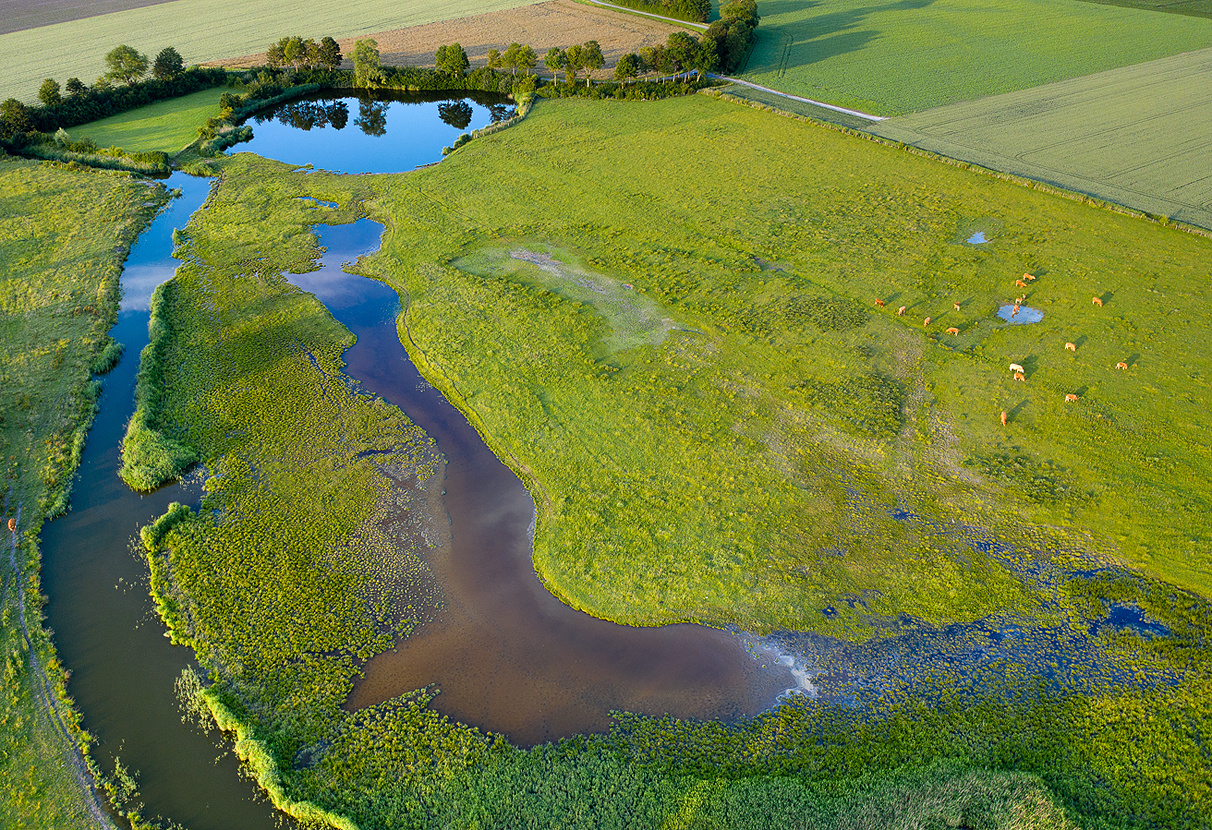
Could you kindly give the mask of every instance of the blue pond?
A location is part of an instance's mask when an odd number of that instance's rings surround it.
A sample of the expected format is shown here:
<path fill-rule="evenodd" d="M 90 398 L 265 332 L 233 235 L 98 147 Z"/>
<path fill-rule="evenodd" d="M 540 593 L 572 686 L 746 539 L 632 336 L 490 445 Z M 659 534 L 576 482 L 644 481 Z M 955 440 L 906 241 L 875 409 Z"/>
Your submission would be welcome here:
<path fill-rule="evenodd" d="M 1020 325 L 1040 322 L 1045 314 L 1041 310 L 1027 306 L 1021 306 L 1016 315 L 1012 304 L 1008 303 L 998 308 L 997 316 L 1002 319 L 1013 325 Z"/>
<path fill-rule="evenodd" d="M 969 244 L 981 244 L 989 242 L 990 240 L 986 238 L 984 231 L 977 231 L 965 241 Z"/>
<path fill-rule="evenodd" d="M 344 173 L 399 173 L 442 160 L 442 147 L 452 145 L 460 135 L 510 117 L 514 107 L 498 96 L 483 94 L 455 99 L 413 94 L 334 97 L 331 93 L 288 101 L 255 114 L 245 122 L 253 127 L 253 139 L 233 148 L 232 152 L 247 151 L 283 162 Z"/>

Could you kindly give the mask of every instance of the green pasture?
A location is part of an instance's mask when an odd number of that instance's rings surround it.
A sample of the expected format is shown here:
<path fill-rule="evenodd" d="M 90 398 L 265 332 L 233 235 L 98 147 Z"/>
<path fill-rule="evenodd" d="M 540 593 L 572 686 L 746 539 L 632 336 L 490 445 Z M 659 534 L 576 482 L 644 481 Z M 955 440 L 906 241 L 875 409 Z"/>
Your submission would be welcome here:
<path fill-rule="evenodd" d="M 197 129 L 210 117 L 218 115 L 218 103 L 224 89 L 214 88 L 173 99 L 158 102 L 114 116 L 75 127 L 68 132 L 73 141 L 91 137 L 99 147 L 117 146 L 129 152 L 162 151 L 173 155 L 198 137 Z"/>
<path fill-rule="evenodd" d="M 95 171 L 75 172 L 0 155 L 0 341 L 0 461 L 3 465 L 0 496 L 4 520 L 22 510 L 15 552 L 33 653 L 22 638 L 14 576 L 9 561 L 11 534 L 3 527 L 0 551 L 0 656 L 3 660 L 3 682 L 0 694 L 0 826 L 17 828 L 81 828 L 94 826 L 70 766 L 79 762 L 75 742 L 82 739 L 50 638 L 42 627 L 37 538 L 44 519 L 65 508 L 68 488 L 97 398 L 90 369 L 101 369 L 118 303 L 118 277 L 125 252 L 163 199 L 163 191 L 119 174 Z M 40 692 L 32 657 L 44 671 L 70 737 L 59 732 Z"/>
<path fill-rule="evenodd" d="M 995 169 L 1053 183 L 1157 215 L 1212 229 L 1212 144 L 1206 126 L 1212 122 L 1212 48 L 1029 89 L 898 117 L 864 127 L 875 134 Z"/>
<path fill-rule="evenodd" d="M 1107 5 L 1145 9 L 1182 15 L 1201 17 L 1212 17 L 1212 3 L 1207 0 L 1087 0 L 1091 2 L 1095 2 Z"/>
<path fill-rule="evenodd" d="M 1027 88 L 1146 61 L 1212 45 L 1212 21 L 1072 0 L 892 0 L 876 4 L 846 0 L 761 0 L 756 41 L 743 77 L 773 89 L 877 115 L 890 116 Z"/>
<path fill-rule="evenodd" d="M 464 826 L 848 826 L 860 815 L 873 827 L 898 827 L 895 805 L 926 805 L 922 824 L 981 820 L 1002 828 L 1029 814 L 1046 827 L 1203 827 L 1212 786 L 1199 737 L 1212 728 L 1208 641 L 1210 360 L 1205 353 L 1208 240 L 1052 196 L 826 129 L 701 96 L 656 102 L 541 101 L 520 125 L 473 141 L 436 166 L 402 176 L 346 177 L 300 172 L 244 154 L 209 164 L 222 182 L 182 235 L 186 263 L 157 302 L 157 430 L 197 452 L 212 476 L 199 512 L 179 508 L 144 533 L 160 616 L 212 674 L 205 701 L 276 803 L 298 814 L 375 829 L 428 823 Z M 733 727 L 622 715 L 612 731 L 524 751 L 435 714 L 421 690 L 354 713 L 341 709 L 363 658 L 403 632 L 420 609 L 381 601 L 400 573 L 424 588 L 424 565 L 374 533 L 392 489 L 366 451 L 396 449 L 400 465 L 424 479 L 433 450 L 401 413 L 346 386 L 339 356 L 350 339 L 319 304 L 277 276 L 311 267 L 317 254 L 309 223 L 349 221 L 364 211 L 387 225 L 382 251 L 357 267 L 396 286 L 408 300 L 400 332 L 414 360 L 525 479 L 539 508 L 534 565 L 552 590 L 573 605 L 614 621 L 647 624 L 685 620 L 833 633 L 878 650 L 891 634 L 879 622 L 905 613 L 925 624 L 976 621 L 1085 638 L 1088 663 L 1061 649 L 968 670 L 940 660 L 914 675 L 894 673 L 859 706 L 793 705 Z M 1091 630 L 1114 602 L 1132 604 L 1173 632 L 1161 638 Z M 992 315 L 1027 272 L 1027 304 L 1045 312 L 1040 324 L 1010 327 Z M 338 203 L 319 216 L 299 196 Z M 1024 364 L 1026 382 L 1013 381 L 1008 363 Z M 973 230 L 985 230 L 989 244 L 966 244 Z"/>
<path fill-rule="evenodd" d="M 188 65 L 224 58 L 263 52 L 268 45 L 284 35 L 350 37 L 530 4 L 521 0 L 428 0 L 424 3 L 403 5 L 385 0 L 349 0 L 345 2 L 322 2 L 255 0 L 236 4 L 229 0 L 176 0 L 166 3 L 0 35 L 0 99 L 13 97 L 33 103 L 42 79 L 52 76 L 62 84 L 73 75 L 90 84 L 106 71 L 104 55 L 117 44 L 126 44 L 153 58 L 164 46 L 174 46 Z"/>

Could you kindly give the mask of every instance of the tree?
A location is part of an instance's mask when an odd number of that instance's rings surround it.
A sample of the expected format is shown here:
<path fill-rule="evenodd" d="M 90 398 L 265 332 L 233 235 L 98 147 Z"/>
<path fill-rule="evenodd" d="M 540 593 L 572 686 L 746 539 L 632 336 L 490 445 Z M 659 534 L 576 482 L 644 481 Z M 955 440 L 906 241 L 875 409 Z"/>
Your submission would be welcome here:
<path fill-rule="evenodd" d="M 320 41 L 319 52 L 319 64 L 324 67 L 330 70 L 334 70 L 340 67 L 342 60 L 342 54 L 339 46 L 335 40 L 330 36 L 326 36 Z"/>
<path fill-rule="evenodd" d="M 285 61 L 283 41 L 280 41 L 269 46 L 266 53 L 266 61 L 267 65 L 273 68 L 281 67 Z"/>
<path fill-rule="evenodd" d="M 535 51 L 529 44 L 520 47 L 517 53 L 516 60 L 516 67 L 523 70 L 525 75 L 529 75 L 532 69 L 537 66 L 537 55 Z"/>
<path fill-rule="evenodd" d="M 109 70 L 105 77 L 115 80 L 119 80 L 127 84 L 131 84 L 144 74 L 148 68 L 148 59 L 133 48 L 126 45 L 119 45 L 106 54 L 105 60 Z"/>
<path fill-rule="evenodd" d="M 351 55 L 354 64 L 355 86 L 371 88 L 377 85 L 382 79 L 382 71 L 380 65 L 380 56 L 377 43 L 373 38 L 363 38 L 356 41 Z"/>
<path fill-rule="evenodd" d="M 567 61 L 564 51 L 556 47 L 551 47 L 546 54 L 544 58 L 544 64 L 553 74 L 553 83 L 555 83 L 559 72 L 565 68 Z"/>
<path fill-rule="evenodd" d="M 41 85 L 38 94 L 39 101 L 46 107 L 52 107 L 58 105 L 62 100 L 61 96 L 60 85 L 52 78 L 46 78 Z"/>
<path fill-rule="evenodd" d="M 10 139 L 19 134 L 29 131 L 31 127 L 31 121 L 28 107 L 17 99 L 9 98 L 0 105 L 0 139 Z"/>
<path fill-rule="evenodd" d="M 642 65 L 642 72 L 645 74 L 652 72 L 660 72 L 665 62 L 665 50 L 663 45 L 658 44 L 651 47 L 642 47 L 639 52 Z"/>
<path fill-rule="evenodd" d="M 690 69 L 696 62 L 700 49 L 698 41 L 689 33 L 682 31 L 674 31 L 668 36 L 665 47 L 665 53 L 667 64 L 672 72 L 684 71 Z"/>
<path fill-rule="evenodd" d="M 622 55 L 617 63 L 614 75 L 614 80 L 622 82 L 629 82 L 635 78 L 639 73 L 640 67 L 640 63 L 638 55 L 632 53 Z"/>
<path fill-rule="evenodd" d="M 285 62 L 295 68 L 306 60 L 306 47 L 301 37 L 295 36 L 286 38 L 281 41 L 283 49 L 283 57 Z"/>
<path fill-rule="evenodd" d="M 152 69 L 153 76 L 161 80 L 170 80 L 178 76 L 184 69 L 184 63 L 181 56 L 174 47 L 170 46 L 160 51 L 153 62 Z"/>
<path fill-rule="evenodd" d="M 583 46 L 578 44 L 572 44 L 565 52 L 565 62 L 564 67 L 566 75 L 566 82 L 571 83 L 583 66 Z"/>
<path fill-rule="evenodd" d="M 437 51 L 435 57 L 437 69 L 446 74 L 459 78 L 463 77 L 470 64 L 465 50 L 457 43 L 440 46 Z"/>
<path fill-rule="evenodd" d="M 599 43 L 595 40 L 590 40 L 582 45 L 582 56 L 581 58 L 582 66 L 586 71 L 586 84 L 588 89 L 590 83 L 590 77 L 593 71 L 601 68 L 604 64 L 604 58 Z"/>
<path fill-rule="evenodd" d="M 72 96 L 76 96 L 85 92 L 87 88 L 83 82 L 78 78 L 74 77 L 68 79 L 65 85 L 65 88 L 68 94 Z"/>
<path fill-rule="evenodd" d="M 521 48 L 521 44 L 514 42 L 509 45 L 504 53 L 501 57 L 501 63 L 504 68 L 512 70 L 513 75 L 516 76 L 518 53 Z"/>
<path fill-rule="evenodd" d="M 309 38 L 304 43 L 304 51 L 305 55 L 304 60 L 305 65 L 309 67 L 315 67 L 320 65 L 320 46 L 315 40 Z"/>
<path fill-rule="evenodd" d="M 487 56 L 487 67 L 494 70 L 500 68 L 502 65 L 502 60 L 500 50 L 493 48 L 488 51 Z"/>

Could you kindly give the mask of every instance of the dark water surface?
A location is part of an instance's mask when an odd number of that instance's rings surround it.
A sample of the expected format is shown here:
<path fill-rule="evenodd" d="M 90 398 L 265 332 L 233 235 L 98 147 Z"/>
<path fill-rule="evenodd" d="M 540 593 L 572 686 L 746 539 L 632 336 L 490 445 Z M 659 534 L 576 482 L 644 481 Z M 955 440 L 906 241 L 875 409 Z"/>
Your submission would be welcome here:
<path fill-rule="evenodd" d="M 42 531 L 43 589 L 49 597 L 47 616 L 62 663 L 72 670 L 68 688 L 82 714 L 85 728 L 99 739 L 93 750 L 108 771 L 115 756 L 138 775 L 139 798 L 146 806 L 145 813 L 167 817 L 193 830 L 269 829 L 277 826 L 276 812 L 239 773 L 235 756 L 195 727 L 182 724 L 173 684 L 185 666 L 194 665 L 191 650 L 170 645 L 150 597 L 146 561 L 131 547 L 141 527 L 164 513 L 171 502 L 196 503 L 200 488 L 175 483 L 145 497 L 131 491 L 117 476 L 120 442 L 133 408 L 139 353 L 148 340 L 148 301 L 154 286 L 171 277 L 178 263 L 171 258 L 173 228 L 183 227 L 207 195 L 211 182 L 176 173 L 167 183 L 184 191 L 137 241 L 123 272 L 124 295 L 120 317 L 111 334 L 127 348 L 116 368 L 103 379 L 99 413 L 87 439 L 68 514 L 46 525 Z"/>
<path fill-rule="evenodd" d="M 446 457 L 444 505 L 452 528 L 451 544 L 427 557 L 445 599 L 445 608 L 391 651 L 372 658 L 348 703 L 351 708 L 366 706 L 432 683 L 441 688 L 433 707 L 459 721 L 505 734 L 524 746 L 610 726 L 610 710 L 732 720 L 768 709 L 786 688 L 798 686 L 787 667 L 769 659 L 767 669 L 748 653 L 740 636 L 697 625 L 634 628 L 603 621 L 569 608 L 549 594 L 535 573 L 531 560 L 534 502 L 518 477 L 492 453 L 464 416 L 420 376 L 400 344 L 394 320 L 400 311 L 395 291 L 380 282 L 343 272 L 340 264 L 377 250 L 382 227 L 366 219 L 350 225 L 316 227 L 326 251 L 322 270 L 285 278 L 318 297 L 359 340 L 346 354 L 347 372 L 368 390 L 399 406 L 435 440 Z"/>
<path fill-rule="evenodd" d="M 372 95 L 333 97 L 332 92 L 289 101 L 250 117 L 245 123 L 253 127 L 253 139 L 233 147 L 232 152 L 248 151 L 269 158 L 301 166 L 311 164 L 320 169 L 348 173 L 390 173 L 406 171 L 441 160 L 443 147 L 453 145 L 460 135 L 506 118 L 513 110 L 500 97 L 483 94 L 457 99 L 419 93 L 376 93 Z"/>

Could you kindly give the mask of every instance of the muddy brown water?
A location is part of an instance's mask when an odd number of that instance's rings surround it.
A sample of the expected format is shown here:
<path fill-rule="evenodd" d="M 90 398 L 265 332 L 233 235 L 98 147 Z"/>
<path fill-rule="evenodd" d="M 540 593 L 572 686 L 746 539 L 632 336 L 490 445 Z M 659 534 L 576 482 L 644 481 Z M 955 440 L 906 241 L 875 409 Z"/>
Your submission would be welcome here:
<path fill-rule="evenodd" d="M 360 708 L 430 684 L 441 690 L 432 706 L 461 722 L 506 734 L 515 744 L 531 745 L 569 735 L 609 728 L 611 710 L 730 721 L 768 709 L 783 690 L 798 685 L 785 666 L 753 657 L 743 636 L 698 625 L 635 628 L 600 620 L 564 605 L 546 590 L 531 563 L 534 502 L 518 477 L 490 451 L 469 421 L 418 373 L 400 343 L 394 321 L 400 309 L 395 291 L 380 282 L 341 271 L 341 264 L 378 249 L 381 226 L 365 219 L 351 225 L 316 228 L 327 251 L 321 271 L 287 277 L 293 284 L 317 296 L 358 339 L 346 354 L 347 372 L 365 388 L 399 407 L 435 439 L 446 460 L 442 502 L 449 519 L 449 541 L 426 557 L 441 589 L 445 605 L 391 651 L 372 658 L 346 706 Z"/>

